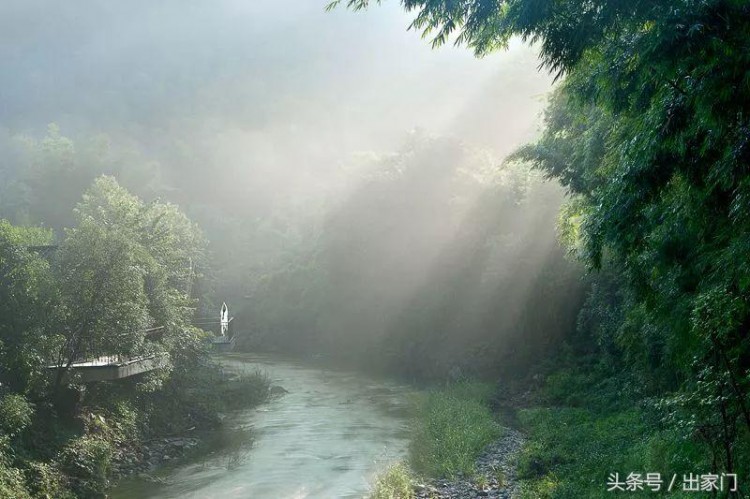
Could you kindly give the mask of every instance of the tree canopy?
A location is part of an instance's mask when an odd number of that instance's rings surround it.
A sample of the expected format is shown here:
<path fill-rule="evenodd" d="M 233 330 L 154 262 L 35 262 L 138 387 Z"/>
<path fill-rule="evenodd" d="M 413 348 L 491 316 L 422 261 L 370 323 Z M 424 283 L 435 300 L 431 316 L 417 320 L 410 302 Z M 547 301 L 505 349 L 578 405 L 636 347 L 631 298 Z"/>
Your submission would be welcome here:
<path fill-rule="evenodd" d="M 505 46 L 514 35 L 538 45 L 542 67 L 564 78 L 554 94 L 545 117 L 545 129 L 539 141 L 520 150 L 513 158 L 528 161 L 565 186 L 571 198 L 563 213 L 562 230 L 573 250 L 593 269 L 613 273 L 624 290 L 608 297 L 623 313 L 599 333 L 613 338 L 623 353 L 633 357 L 649 394 L 662 396 L 662 415 L 690 435 L 698 435 L 714 449 L 713 460 L 730 470 L 739 465 L 737 443 L 749 441 L 750 418 L 750 267 L 746 262 L 750 247 L 750 98 L 750 3 L 743 0 L 595 0 L 583 2 L 574 0 L 402 0 L 402 7 L 416 15 L 411 25 L 438 46 L 452 39 L 482 56 Z M 377 2 L 351 0 L 332 2 L 358 10 Z"/>

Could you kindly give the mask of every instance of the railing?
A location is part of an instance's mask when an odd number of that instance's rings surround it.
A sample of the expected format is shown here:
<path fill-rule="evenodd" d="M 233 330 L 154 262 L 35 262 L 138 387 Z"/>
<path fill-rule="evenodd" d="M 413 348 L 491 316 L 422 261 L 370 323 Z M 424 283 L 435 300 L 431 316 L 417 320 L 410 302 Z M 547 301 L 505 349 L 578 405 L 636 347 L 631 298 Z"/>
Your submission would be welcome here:
<path fill-rule="evenodd" d="M 63 354 L 53 361 L 54 365 L 49 367 L 65 367 L 70 366 L 89 367 L 127 364 L 141 359 L 151 354 L 149 353 L 106 353 L 112 350 L 110 343 L 120 337 L 127 336 L 125 334 L 108 338 L 105 345 L 90 338 L 83 341 L 79 341 L 74 349 L 73 358 L 67 357 Z M 163 325 L 143 330 L 144 336 L 147 340 L 165 329 Z"/>
<path fill-rule="evenodd" d="M 191 325 L 196 326 L 208 331 L 213 332 L 216 337 L 226 337 L 231 338 L 233 334 L 231 327 L 234 317 L 230 317 L 225 321 L 217 320 L 214 318 L 205 317 L 201 318 L 195 318 L 191 323 Z M 210 326 L 207 329 L 206 326 Z M 218 326 L 216 327 L 210 327 L 212 326 Z"/>
<path fill-rule="evenodd" d="M 55 368 L 75 366 L 84 367 L 123 365 L 142 359 L 153 354 L 149 352 L 137 353 L 108 353 L 114 350 L 113 343 L 120 337 L 125 338 L 128 334 L 108 337 L 105 341 L 95 341 L 89 338 L 82 341 L 78 339 L 75 345 L 68 344 L 66 348 L 72 351 L 72 359 L 61 352 L 57 359 L 53 360 L 54 365 L 48 367 Z M 223 302 L 218 320 L 214 317 L 199 317 L 192 320 L 191 324 L 200 328 L 210 330 L 217 326 L 213 332 L 215 337 L 214 342 L 225 343 L 233 343 L 234 339 L 231 325 L 234 318 L 230 317 L 227 305 Z M 144 336 L 146 340 L 152 339 L 165 329 L 163 325 L 143 330 Z"/>

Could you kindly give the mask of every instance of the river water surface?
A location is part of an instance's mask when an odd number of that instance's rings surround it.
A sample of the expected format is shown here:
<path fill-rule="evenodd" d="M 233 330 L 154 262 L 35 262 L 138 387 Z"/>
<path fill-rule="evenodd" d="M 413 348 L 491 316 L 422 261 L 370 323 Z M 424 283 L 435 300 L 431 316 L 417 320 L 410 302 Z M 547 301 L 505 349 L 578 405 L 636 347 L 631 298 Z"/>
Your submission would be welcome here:
<path fill-rule="evenodd" d="M 135 477 L 125 480 L 111 492 L 113 498 L 251 498 L 255 499 L 310 498 L 360 498 L 367 495 L 373 476 L 389 463 L 405 455 L 407 444 L 406 432 L 409 389 L 397 384 L 343 371 L 326 370 L 272 357 L 232 354 L 222 361 L 228 368 L 248 371 L 260 369 L 268 374 L 275 384 L 283 387 L 289 392 L 259 407 L 227 415 L 229 422 L 226 429 L 208 435 L 205 448 L 192 457 L 162 469 L 149 478 Z"/>

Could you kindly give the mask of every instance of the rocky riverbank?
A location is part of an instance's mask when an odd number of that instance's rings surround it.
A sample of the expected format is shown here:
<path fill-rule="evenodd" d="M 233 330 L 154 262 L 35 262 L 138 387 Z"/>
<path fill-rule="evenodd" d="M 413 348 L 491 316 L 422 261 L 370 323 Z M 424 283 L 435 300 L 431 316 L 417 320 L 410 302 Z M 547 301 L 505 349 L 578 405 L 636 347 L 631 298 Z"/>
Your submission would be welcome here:
<path fill-rule="evenodd" d="M 163 437 L 149 440 L 141 443 L 136 447 L 131 446 L 119 449 L 116 454 L 113 461 L 113 471 L 116 479 L 135 473 L 148 473 L 173 460 L 181 458 L 201 443 L 200 439 L 196 437 Z"/>
<path fill-rule="evenodd" d="M 507 427 L 502 438 L 488 446 L 478 458 L 476 464 L 476 473 L 474 477 L 467 477 L 454 480 L 433 480 L 426 483 L 417 483 L 414 487 L 416 497 L 420 499 L 429 499 L 446 498 L 457 499 L 486 498 L 509 499 L 516 497 L 518 490 L 518 485 L 515 466 L 515 459 L 524 442 L 524 435 L 517 430 Z"/>
<path fill-rule="evenodd" d="M 158 468 L 171 462 L 185 457 L 203 443 L 200 433 L 193 427 L 180 435 L 167 437 L 154 438 L 143 441 L 125 443 L 116 450 L 112 461 L 113 477 L 115 481 L 132 474 L 149 474 Z M 267 390 L 267 395 L 264 400 L 276 397 L 280 397 L 289 392 L 279 385 L 268 385 Z M 238 375 L 228 372 L 226 376 L 235 376 L 234 380 L 239 379 Z M 224 420 L 225 415 L 219 414 L 219 425 Z M 203 428 L 203 432 L 212 430 L 211 425 Z"/>

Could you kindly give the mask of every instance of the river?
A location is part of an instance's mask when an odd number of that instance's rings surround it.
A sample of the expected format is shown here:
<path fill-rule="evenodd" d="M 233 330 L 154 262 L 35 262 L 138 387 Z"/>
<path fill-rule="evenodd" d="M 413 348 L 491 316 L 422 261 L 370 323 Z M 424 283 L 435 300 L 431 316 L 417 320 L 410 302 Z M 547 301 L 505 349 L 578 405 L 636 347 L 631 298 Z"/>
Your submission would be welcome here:
<path fill-rule="evenodd" d="M 409 388 L 387 381 L 377 380 L 352 372 L 322 369 L 275 357 L 231 353 L 221 361 L 230 369 L 266 371 L 276 385 L 282 386 L 289 392 L 257 408 L 229 414 L 227 427 L 208 435 L 201 451 L 181 461 L 162 468 L 149 478 L 130 477 L 110 492 L 114 499 L 223 498 L 283 499 L 288 498 L 361 498 L 367 495 L 373 476 L 391 462 L 406 454 Z"/>

